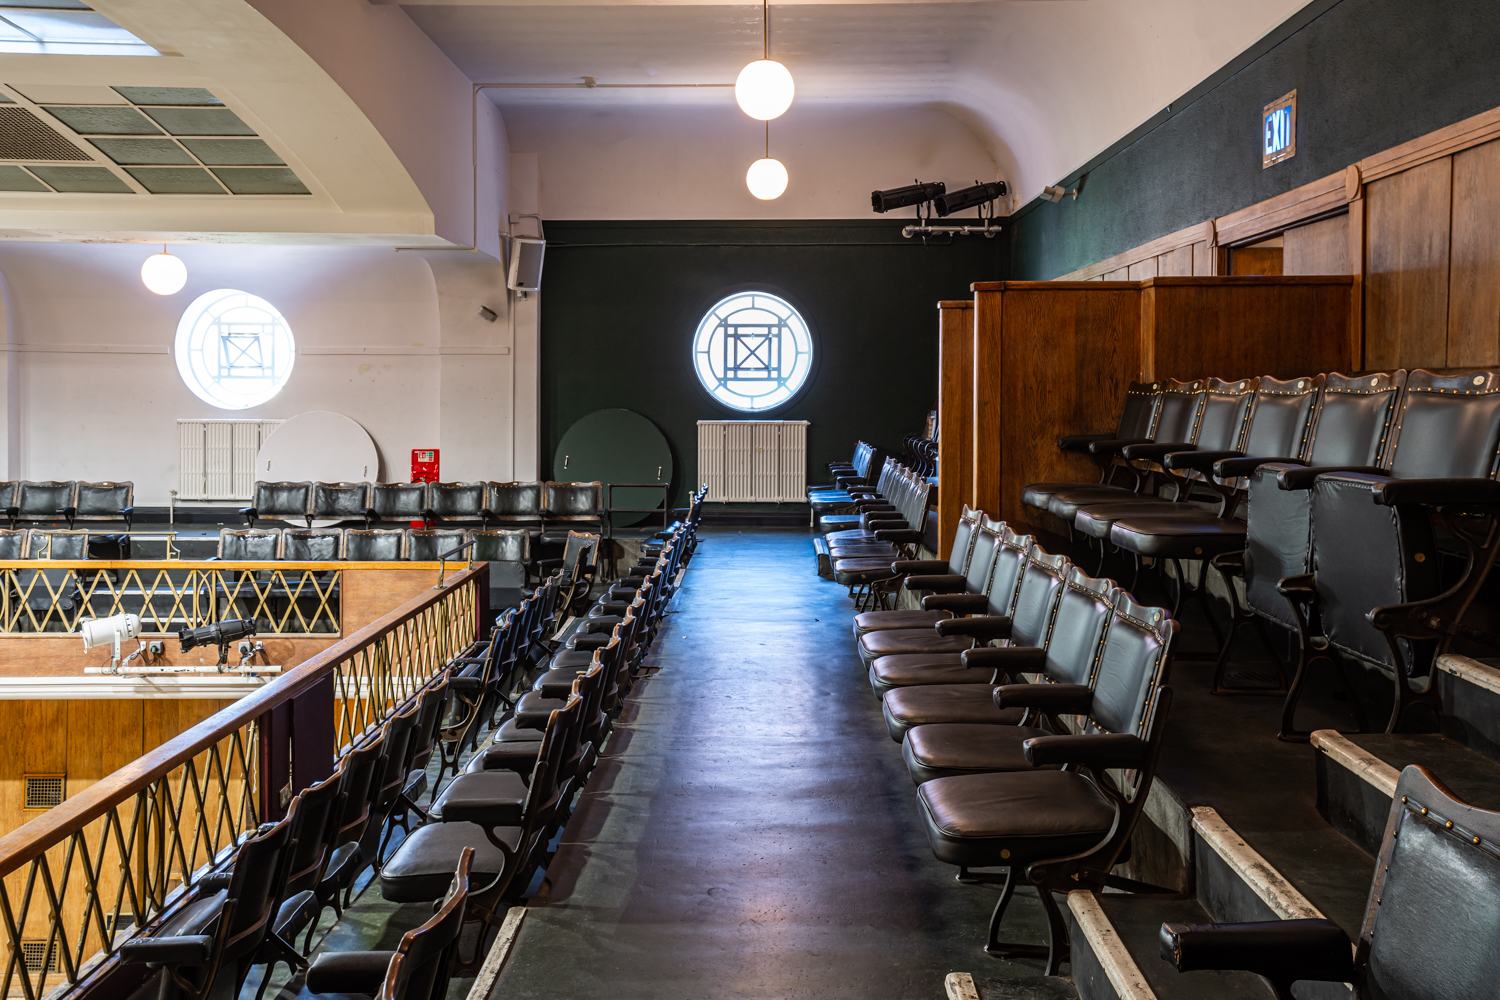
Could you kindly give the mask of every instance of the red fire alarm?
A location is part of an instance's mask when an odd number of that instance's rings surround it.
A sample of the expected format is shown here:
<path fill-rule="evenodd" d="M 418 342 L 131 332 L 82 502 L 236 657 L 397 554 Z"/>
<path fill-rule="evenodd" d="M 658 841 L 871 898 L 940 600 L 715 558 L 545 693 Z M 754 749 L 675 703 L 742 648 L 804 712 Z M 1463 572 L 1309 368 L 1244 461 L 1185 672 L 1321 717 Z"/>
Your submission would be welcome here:
<path fill-rule="evenodd" d="M 439 481 L 439 458 L 440 454 L 438 449 L 413 449 L 411 455 L 411 472 L 409 481 L 414 483 L 433 482 Z"/>

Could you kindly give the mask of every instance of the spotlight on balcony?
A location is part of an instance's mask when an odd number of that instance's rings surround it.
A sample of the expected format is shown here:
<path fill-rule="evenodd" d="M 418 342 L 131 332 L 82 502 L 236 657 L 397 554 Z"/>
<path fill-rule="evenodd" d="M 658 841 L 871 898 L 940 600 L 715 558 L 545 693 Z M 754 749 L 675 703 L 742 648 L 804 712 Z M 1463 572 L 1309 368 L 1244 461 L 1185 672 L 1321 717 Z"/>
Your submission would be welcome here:
<path fill-rule="evenodd" d="M 891 210 L 906 207 L 919 206 L 944 194 L 946 189 L 944 182 L 925 183 L 917 182 L 912 185 L 881 191 L 872 191 L 872 208 L 877 213 L 884 213 Z"/>
<path fill-rule="evenodd" d="M 954 192 L 941 194 L 933 199 L 936 215 L 942 217 L 971 208 L 985 205 L 1005 196 L 1008 189 L 1003 180 L 990 183 L 981 183 Z"/>

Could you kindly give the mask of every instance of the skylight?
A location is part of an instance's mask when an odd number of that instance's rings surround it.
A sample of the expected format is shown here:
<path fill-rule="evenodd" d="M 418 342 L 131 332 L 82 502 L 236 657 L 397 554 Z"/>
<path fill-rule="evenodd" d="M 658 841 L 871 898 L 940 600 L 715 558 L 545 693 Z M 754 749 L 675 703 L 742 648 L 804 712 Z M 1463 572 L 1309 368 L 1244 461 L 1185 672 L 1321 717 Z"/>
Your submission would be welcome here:
<path fill-rule="evenodd" d="M 78 0 L 0 0 L 0 53 L 35 54 L 157 56 L 159 51 Z"/>

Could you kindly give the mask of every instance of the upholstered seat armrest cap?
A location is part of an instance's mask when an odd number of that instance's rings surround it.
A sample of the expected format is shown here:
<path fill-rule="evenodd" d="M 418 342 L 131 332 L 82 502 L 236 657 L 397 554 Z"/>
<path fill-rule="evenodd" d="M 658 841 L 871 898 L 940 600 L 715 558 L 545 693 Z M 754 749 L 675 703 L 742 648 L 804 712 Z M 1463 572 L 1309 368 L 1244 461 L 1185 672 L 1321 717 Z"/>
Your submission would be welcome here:
<path fill-rule="evenodd" d="M 859 476 L 841 476 L 836 479 L 836 486 L 840 488 L 847 488 L 851 486 L 860 486 L 867 485 L 866 478 Z"/>
<path fill-rule="evenodd" d="M 596 634 L 579 635 L 574 640 L 573 649 L 581 651 L 591 651 L 604 648 L 611 639 L 610 635 L 595 633 Z"/>
<path fill-rule="evenodd" d="M 1181 971 L 1218 970 L 1241 970 L 1256 973 L 1284 986 L 1299 980 L 1349 983 L 1355 974 L 1351 943 L 1347 933 L 1330 919 L 1293 919 L 1239 924 L 1197 924 L 1163 923 L 1159 935 L 1161 957 Z"/>
<path fill-rule="evenodd" d="M 1071 452 L 1087 452 L 1089 448 L 1094 442 L 1108 440 L 1113 436 L 1108 434 L 1074 434 L 1061 436 L 1057 440 L 1057 444 L 1060 450 Z"/>
<path fill-rule="evenodd" d="M 10 506 L 3 509 L 3 513 L 9 516 L 18 516 L 20 512 L 20 508 L 17 506 Z M 249 510 L 253 510 L 251 507 L 240 511 L 242 514 Z"/>
<path fill-rule="evenodd" d="M 866 519 L 862 527 L 873 533 L 883 530 L 890 531 L 911 530 L 911 526 L 903 519 Z"/>
<path fill-rule="evenodd" d="M 1093 706 L 1093 690 L 1086 685 L 1070 684 L 1014 684 L 995 687 L 993 698 L 995 705 L 1000 708 L 1032 708 L 1051 713 L 1086 714 Z"/>
<path fill-rule="evenodd" d="M 872 533 L 877 541 L 904 543 L 913 543 L 922 541 L 924 536 L 923 532 L 909 528 L 875 528 Z M 884 524 L 890 522 L 878 522 Z"/>
<path fill-rule="evenodd" d="M 1096 734 L 1035 737 L 1022 742 L 1023 755 L 1035 766 L 1075 764 L 1098 769 L 1111 768 L 1140 768 L 1148 762 L 1151 748 L 1149 743 L 1132 734 Z"/>
<path fill-rule="evenodd" d="M 233 875 L 232 870 L 207 873 L 193 884 L 201 892 L 210 893 L 229 888 Z"/>
<path fill-rule="evenodd" d="M 957 577 L 957 574 L 948 574 L 949 564 L 946 560 L 903 560 L 893 563 L 893 570 L 905 574 L 942 574 Z"/>
<path fill-rule="evenodd" d="M 947 611 L 957 614 L 976 614 L 984 611 L 988 603 L 988 595 L 964 593 L 952 593 L 948 594 L 933 594 L 923 598 L 921 604 L 924 611 Z"/>
<path fill-rule="evenodd" d="M 934 627 L 937 634 L 944 637 L 963 636 L 982 641 L 1005 638 L 1010 635 L 1012 624 L 1011 618 L 1004 616 L 976 616 L 978 617 L 956 618 L 937 622 Z"/>
<path fill-rule="evenodd" d="M 1390 480 L 1374 489 L 1374 503 L 1391 506 L 1405 504 L 1444 505 L 1500 505 L 1500 482 L 1477 478 Z"/>
<path fill-rule="evenodd" d="M 1217 461 L 1238 457 L 1242 454 L 1234 450 L 1211 451 L 1192 450 L 1172 452 L 1165 455 L 1162 461 L 1163 466 L 1168 469 L 1189 469 L 1205 473 L 1209 472 Z"/>
<path fill-rule="evenodd" d="M 451 790 L 440 799 L 443 822 L 473 822 L 486 827 L 519 826 L 523 819 L 524 805 L 513 801 L 497 801 L 478 798 L 461 798 L 453 795 Z"/>
<path fill-rule="evenodd" d="M 1121 451 L 1125 458 L 1133 460 L 1151 460 L 1160 461 L 1168 454 L 1176 452 L 1188 452 L 1196 450 L 1196 446 L 1189 442 L 1151 442 L 1125 445 Z"/>
<path fill-rule="evenodd" d="M 479 690 L 483 687 L 484 681 L 482 677 L 476 676 L 460 676 L 449 679 L 449 691 L 466 693 Z"/>
<path fill-rule="evenodd" d="M 127 506 L 119 509 L 119 512 L 123 514 L 130 514 L 135 510 L 135 506 Z"/>
<path fill-rule="evenodd" d="M 1317 477 L 1327 473 L 1353 473 L 1382 475 L 1388 474 L 1388 470 L 1373 466 L 1351 466 L 1349 467 L 1302 467 L 1284 470 L 1277 474 L 1278 487 L 1283 490 L 1294 491 L 1311 489 Z"/>
<path fill-rule="evenodd" d="M 857 512 L 861 513 L 881 511 L 893 511 L 897 509 L 894 505 L 882 498 L 876 496 L 871 499 L 862 500 L 854 505 Z"/>
<path fill-rule="evenodd" d="M 1150 439 L 1138 438 L 1129 439 L 1113 438 L 1104 438 L 1088 444 L 1087 449 L 1091 454 L 1100 455 L 1118 453 L 1126 446 L 1136 444 L 1150 443 Z"/>
<path fill-rule="evenodd" d="M 1027 672 L 1041 672 L 1046 666 L 1046 651 L 1035 647 L 1013 646 L 1009 647 L 979 647 L 962 652 L 960 658 L 962 665 L 969 668 L 998 669 L 1008 673 Z"/>
<path fill-rule="evenodd" d="M 244 516 L 252 518 L 256 517 L 258 514 L 257 508 L 253 507 L 239 508 L 238 513 Z M 11 508 L 7 510 L 16 510 L 16 508 Z"/>
<path fill-rule="evenodd" d="M 59 508 L 56 513 L 68 516 L 75 516 L 77 512 L 77 508 L 74 506 L 66 506 L 68 507 Z"/>
<path fill-rule="evenodd" d="M 307 972 L 305 984 L 308 991 L 317 994 L 333 993 L 374 995 L 380 991 L 394 951 L 340 951 L 323 953 L 315 957 Z"/>
<path fill-rule="evenodd" d="M 1235 457 L 1223 458 L 1214 463 L 1213 473 L 1217 478 L 1224 479 L 1248 476 L 1259 466 L 1273 463 L 1299 465 L 1305 464 L 1299 460 L 1280 457 L 1262 457 Z"/>
<path fill-rule="evenodd" d="M 214 938 L 210 935 L 185 935 L 166 937 L 141 937 L 124 942 L 118 950 L 126 963 L 185 964 L 194 965 L 206 963 L 212 951 Z"/>
<path fill-rule="evenodd" d="M 965 577 L 958 574 L 940 574 L 936 575 L 908 575 L 902 585 L 906 590 L 923 590 L 941 593 L 951 593 L 962 592 L 965 586 Z M 905 572 L 900 568 L 904 561 L 892 562 L 892 570 L 898 573 Z"/>

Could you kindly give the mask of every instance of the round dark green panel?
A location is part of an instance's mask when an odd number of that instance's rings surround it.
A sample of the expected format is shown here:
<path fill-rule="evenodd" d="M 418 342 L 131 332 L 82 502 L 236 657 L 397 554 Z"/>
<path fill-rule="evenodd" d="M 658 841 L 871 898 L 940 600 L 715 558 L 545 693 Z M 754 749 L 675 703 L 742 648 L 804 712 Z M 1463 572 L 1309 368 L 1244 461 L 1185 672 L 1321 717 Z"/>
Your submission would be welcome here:
<path fill-rule="evenodd" d="M 555 481 L 601 481 L 605 483 L 671 483 L 673 464 L 670 446 L 661 431 L 646 417 L 626 409 L 602 409 L 580 418 L 563 435 L 555 453 L 552 468 Z M 664 500 L 661 489 L 614 489 L 611 500 L 615 508 L 659 508 Z M 638 514 L 615 514 L 614 525 L 621 527 L 646 521 L 655 522 L 660 515 Z"/>

